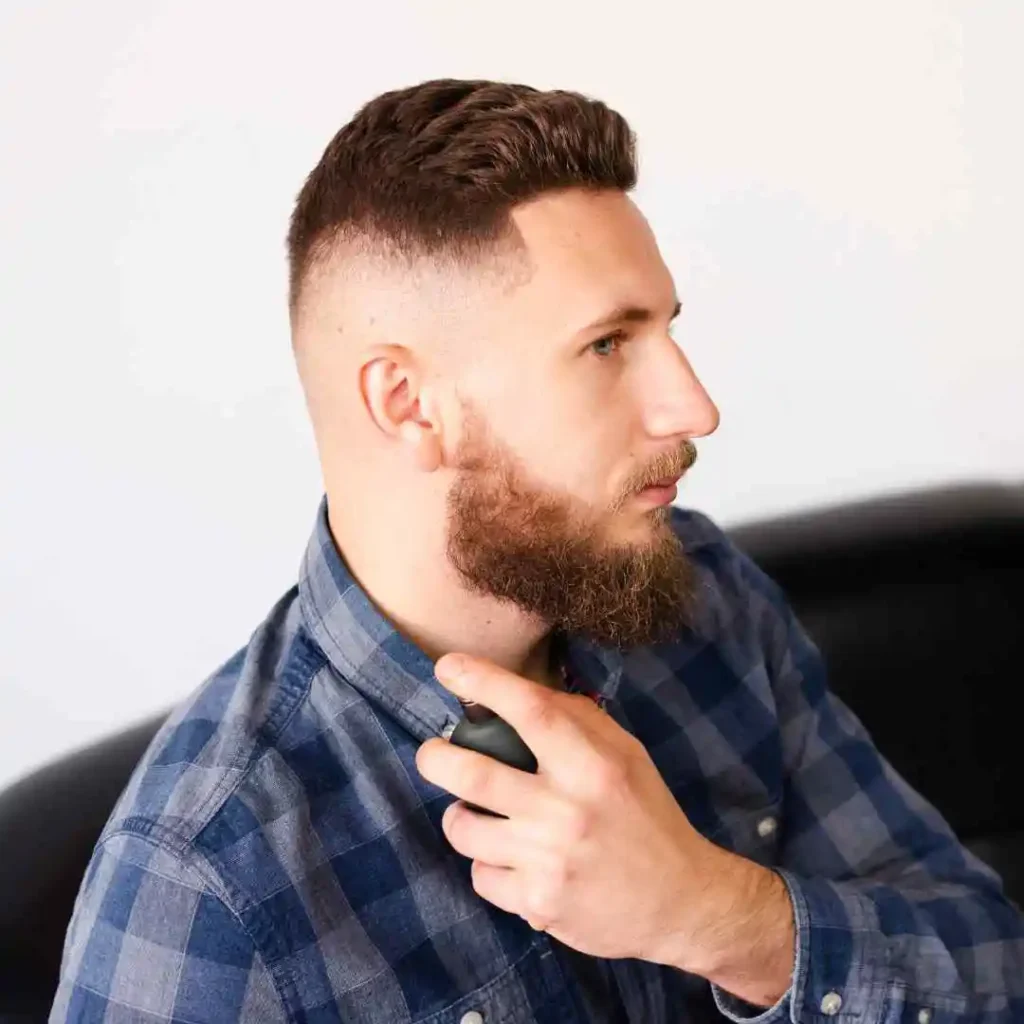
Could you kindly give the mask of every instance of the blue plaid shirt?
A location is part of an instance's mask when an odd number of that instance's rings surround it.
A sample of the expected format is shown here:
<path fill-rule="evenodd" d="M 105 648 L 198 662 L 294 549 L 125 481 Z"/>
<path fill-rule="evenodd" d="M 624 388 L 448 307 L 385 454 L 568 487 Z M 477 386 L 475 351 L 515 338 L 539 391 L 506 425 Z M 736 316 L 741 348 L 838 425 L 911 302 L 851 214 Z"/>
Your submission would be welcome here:
<path fill-rule="evenodd" d="M 471 887 L 470 861 L 448 845 L 439 821 L 452 796 L 419 776 L 413 755 L 427 737 L 448 735 L 461 714 L 457 699 L 433 677 L 431 660 L 391 626 L 348 572 L 328 530 L 324 497 L 297 584 L 278 601 L 247 643 L 172 713 L 152 742 L 108 821 L 85 874 L 68 931 L 52 1021 L 327 1021 L 438 1024 L 676 1024 L 688 1020 L 944 1024 L 955 1020 L 991 1024 L 1024 1020 L 1024 923 L 994 873 L 961 846 L 939 814 L 891 769 L 851 712 L 827 689 L 825 666 L 777 587 L 709 518 L 694 510 L 672 509 L 673 524 L 699 573 L 702 598 L 694 625 L 674 642 L 621 652 L 563 636 L 563 653 L 576 678 L 599 693 L 609 714 L 640 739 L 691 822 L 712 841 L 778 871 L 789 888 L 795 909 L 796 965 L 790 989 L 777 1005 L 762 1011 L 680 970 L 636 959 L 605 960 L 580 954 L 481 899 Z"/>

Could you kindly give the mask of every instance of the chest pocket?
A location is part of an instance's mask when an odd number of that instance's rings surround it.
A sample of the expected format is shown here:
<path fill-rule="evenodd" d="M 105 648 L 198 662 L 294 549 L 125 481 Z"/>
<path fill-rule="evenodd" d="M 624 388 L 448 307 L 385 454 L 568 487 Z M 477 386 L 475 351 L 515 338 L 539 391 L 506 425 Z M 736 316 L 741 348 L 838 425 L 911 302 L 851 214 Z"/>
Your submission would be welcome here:
<path fill-rule="evenodd" d="M 425 1017 L 416 1019 L 418 1024 L 529 1024 L 533 1020 L 525 987 L 519 976 L 523 965 L 521 961 L 498 974 L 495 978 L 461 997 L 448 1006 Z"/>
<path fill-rule="evenodd" d="M 460 997 L 448 1006 L 422 1017 L 415 1017 L 415 1024 L 534 1024 L 538 1019 L 557 1020 L 566 1024 L 581 1024 L 577 1009 L 565 984 L 548 942 L 541 936 L 517 962 L 501 971 L 491 980 Z"/>

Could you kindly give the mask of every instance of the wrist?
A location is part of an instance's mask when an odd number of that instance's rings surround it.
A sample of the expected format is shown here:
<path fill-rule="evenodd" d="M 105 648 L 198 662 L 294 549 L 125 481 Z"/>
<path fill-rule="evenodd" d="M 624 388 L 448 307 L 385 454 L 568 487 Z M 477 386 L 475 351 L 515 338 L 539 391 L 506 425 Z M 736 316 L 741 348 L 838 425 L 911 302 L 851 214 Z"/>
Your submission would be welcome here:
<path fill-rule="evenodd" d="M 758 1005 L 771 1006 L 789 989 L 795 961 L 795 930 L 793 909 L 787 886 L 779 875 L 765 867 L 715 846 L 709 862 L 704 901 L 693 923 L 679 967 L 704 978 L 742 999 Z"/>

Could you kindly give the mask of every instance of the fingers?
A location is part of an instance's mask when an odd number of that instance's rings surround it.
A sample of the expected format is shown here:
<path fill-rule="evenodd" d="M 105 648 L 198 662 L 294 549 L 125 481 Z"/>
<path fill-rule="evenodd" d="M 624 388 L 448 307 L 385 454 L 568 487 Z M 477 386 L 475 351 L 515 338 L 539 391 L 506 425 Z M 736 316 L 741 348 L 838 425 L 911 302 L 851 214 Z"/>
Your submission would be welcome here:
<path fill-rule="evenodd" d="M 519 880 L 515 871 L 506 867 L 497 866 L 478 861 L 474 861 L 471 867 L 471 877 L 474 890 L 484 899 L 508 913 L 520 914 L 521 901 L 518 892 Z"/>
<path fill-rule="evenodd" d="M 455 801 L 446 810 L 442 818 L 442 828 L 452 848 L 467 858 L 501 868 L 516 868 L 522 857 L 522 844 L 519 840 L 516 823 L 512 819 L 498 818 L 478 814 L 460 801 Z"/>
<path fill-rule="evenodd" d="M 524 889 L 525 880 L 522 872 L 507 868 L 493 865 L 480 861 L 474 861 L 471 867 L 471 878 L 474 890 L 484 899 L 509 913 L 521 916 L 535 931 L 546 931 L 549 923 L 543 912 L 531 910 L 528 893 Z"/>
<path fill-rule="evenodd" d="M 523 817 L 536 808 L 543 787 L 537 775 L 519 770 L 478 752 L 461 747 L 439 738 L 433 738 L 426 741 L 418 748 L 415 759 L 417 768 L 423 777 L 459 798 L 508 817 Z"/>
<path fill-rule="evenodd" d="M 554 690 L 481 659 L 462 654 L 444 656 L 435 663 L 435 673 L 439 681 L 458 696 L 482 705 L 495 713 L 513 728 L 537 759 L 539 765 L 552 768 L 558 763 L 570 763 L 585 756 L 586 739 L 571 711 L 573 696 Z"/>

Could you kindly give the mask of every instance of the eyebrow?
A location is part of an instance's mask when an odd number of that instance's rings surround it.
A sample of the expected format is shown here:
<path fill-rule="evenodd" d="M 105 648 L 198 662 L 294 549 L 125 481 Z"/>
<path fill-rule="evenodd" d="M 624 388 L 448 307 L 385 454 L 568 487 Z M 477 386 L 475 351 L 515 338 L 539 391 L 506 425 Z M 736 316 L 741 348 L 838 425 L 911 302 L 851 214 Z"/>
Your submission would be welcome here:
<path fill-rule="evenodd" d="M 624 304 L 614 308 L 577 332 L 577 337 L 603 327 L 625 322 L 636 323 L 648 323 L 655 319 L 657 315 L 656 311 L 646 307 Z M 677 301 L 670 318 L 673 319 L 681 313 L 682 303 Z"/>

